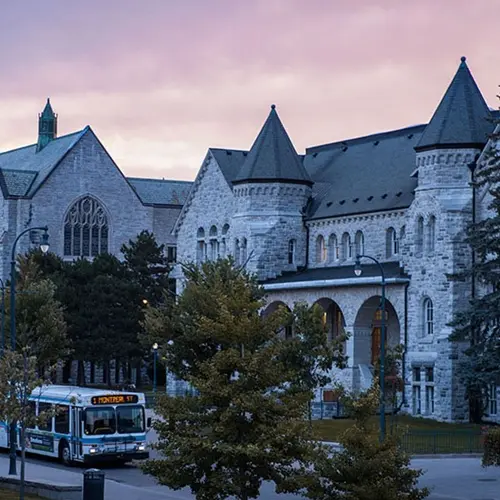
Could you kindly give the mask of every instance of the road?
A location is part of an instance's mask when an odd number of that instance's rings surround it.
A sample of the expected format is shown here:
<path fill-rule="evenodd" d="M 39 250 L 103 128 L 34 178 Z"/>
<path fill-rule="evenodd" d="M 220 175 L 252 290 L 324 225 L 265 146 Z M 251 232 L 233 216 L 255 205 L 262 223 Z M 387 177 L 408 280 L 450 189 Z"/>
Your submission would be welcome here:
<path fill-rule="evenodd" d="M 421 485 L 425 485 L 432 490 L 428 500 L 500 500 L 500 468 L 492 468 L 482 469 L 479 458 L 424 458 L 412 460 L 412 466 L 425 470 L 421 480 Z M 102 468 L 105 472 L 108 480 L 135 486 L 142 489 L 145 495 L 147 492 L 156 493 L 155 498 L 190 500 L 194 498 L 188 490 L 172 491 L 166 487 L 157 485 L 152 477 L 144 475 L 139 468 L 133 465 L 119 466 L 106 466 Z M 261 498 L 286 500 L 297 499 L 296 495 L 277 495 L 272 484 L 264 484 L 262 490 Z M 28 461 L 32 463 L 67 470 L 65 466 L 51 460 L 29 457 Z M 153 430 L 148 435 L 148 440 L 153 442 L 157 439 Z M 83 466 L 76 466 L 70 469 L 77 472 L 86 470 Z M 156 456 L 156 452 L 152 451 L 152 457 Z"/>

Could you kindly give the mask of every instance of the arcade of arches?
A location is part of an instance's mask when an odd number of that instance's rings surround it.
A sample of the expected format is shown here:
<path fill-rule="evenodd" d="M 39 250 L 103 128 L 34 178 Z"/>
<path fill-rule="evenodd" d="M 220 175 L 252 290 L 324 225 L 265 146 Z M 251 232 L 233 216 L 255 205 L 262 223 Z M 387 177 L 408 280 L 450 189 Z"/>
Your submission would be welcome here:
<path fill-rule="evenodd" d="M 348 357 L 348 369 L 357 368 L 363 379 L 363 373 L 371 373 L 380 355 L 381 327 L 382 322 L 381 297 L 377 295 L 373 295 L 363 302 L 355 314 L 355 318 L 351 327 L 347 328 L 344 314 L 340 305 L 329 297 L 322 297 L 309 305 L 317 304 L 324 310 L 323 319 L 329 340 L 346 333 L 350 336 L 346 342 L 345 351 Z M 401 333 L 400 322 L 396 311 L 390 300 L 386 299 L 385 304 L 385 321 L 387 346 L 393 347 L 400 343 Z M 277 300 L 270 303 L 266 308 L 264 314 L 271 313 L 281 306 L 290 310 L 291 306 L 282 301 Z M 293 336 L 293 328 L 289 325 L 284 327 L 285 337 Z M 352 379 L 353 387 L 360 385 L 360 376 L 356 376 Z M 370 383 L 369 379 L 365 381 L 364 386 Z"/>

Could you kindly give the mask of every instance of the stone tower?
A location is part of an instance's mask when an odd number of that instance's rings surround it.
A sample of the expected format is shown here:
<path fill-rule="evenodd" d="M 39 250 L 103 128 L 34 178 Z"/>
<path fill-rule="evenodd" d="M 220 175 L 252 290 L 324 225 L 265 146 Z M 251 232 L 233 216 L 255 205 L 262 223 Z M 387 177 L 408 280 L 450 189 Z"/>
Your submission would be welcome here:
<path fill-rule="evenodd" d="M 409 362 L 411 369 L 407 370 L 408 395 L 412 393 L 421 381 L 427 391 L 420 396 L 424 414 L 427 406 L 433 405 L 436 417 L 443 420 L 467 418 L 468 407 L 459 379 L 459 362 L 463 347 L 447 340 L 452 330 L 449 324 L 457 311 L 465 306 L 471 295 L 471 283 L 449 281 L 447 275 L 455 273 L 470 265 L 471 253 L 465 241 L 465 230 L 471 221 L 472 205 L 471 168 L 475 158 L 485 146 L 492 126 L 489 120 L 491 113 L 466 63 L 463 56 L 459 68 L 416 147 L 416 170 L 414 174 L 418 180 L 414 200 L 407 214 L 404 266 L 412 278 L 408 293 L 408 329 L 410 333 Z M 435 383 L 441 389 L 430 397 L 430 388 Z"/>
<path fill-rule="evenodd" d="M 259 279 L 272 278 L 287 270 L 294 270 L 306 264 L 307 235 L 303 220 L 305 208 L 311 194 L 312 182 L 280 119 L 273 104 L 270 113 L 246 158 L 239 173 L 233 182 L 233 189 L 236 207 L 232 222 L 235 247 L 233 251 L 237 262 L 244 264 L 249 271 L 256 273 Z"/>
<path fill-rule="evenodd" d="M 39 116 L 37 149 L 37 152 L 41 151 L 48 143 L 57 137 L 57 116 L 54 112 L 51 106 L 49 97 L 47 98 L 47 102 L 43 111 Z"/>

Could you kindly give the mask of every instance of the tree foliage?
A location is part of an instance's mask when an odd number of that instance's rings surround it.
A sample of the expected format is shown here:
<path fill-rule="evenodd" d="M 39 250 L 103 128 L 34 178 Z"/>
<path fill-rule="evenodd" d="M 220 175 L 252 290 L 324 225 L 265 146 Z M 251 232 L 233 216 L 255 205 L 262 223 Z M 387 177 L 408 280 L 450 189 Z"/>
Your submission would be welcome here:
<path fill-rule="evenodd" d="M 397 435 L 388 436 L 381 444 L 378 438 L 377 432 L 370 420 L 379 405 L 380 393 L 377 379 L 371 389 L 355 397 L 344 395 L 343 400 L 349 414 L 356 423 L 343 434 L 340 440 L 342 451 L 332 454 L 327 453 L 325 449 L 321 449 L 315 462 L 315 481 L 309 481 L 306 496 L 314 500 L 420 500 L 426 498 L 429 492 L 426 488 L 418 488 L 418 478 L 422 475 L 422 471 L 410 468 L 410 458 L 400 449 Z"/>
<path fill-rule="evenodd" d="M 299 337 L 291 341 L 277 334 L 289 318 L 284 310 L 262 316 L 263 291 L 255 279 L 233 265 L 231 259 L 205 263 L 200 267 L 190 266 L 185 269 L 186 285 L 178 301 L 146 312 L 146 324 L 163 350 L 169 370 L 195 387 L 197 394 L 184 398 L 162 397 L 156 410 L 165 420 L 154 423 L 159 435 L 158 447 L 162 458 L 145 463 L 144 471 L 157 477 L 161 483 L 175 489 L 188 486 L 199 499 L 257 498 L 263 481 L 274 481 L 280 491 L 296 491 L 301 484 L 304 472 L 311 463 L 316 448 L 306 419 L 307 405 L 312 395 L 312 384 L 318 376 L 314 370 L 317 364 L 311 357 L 311 351 L 326 363 L 336 357 L 328 348 L 324 329 L 302 326 Z M 303 319 L 308 315 L 303 308 L 296 315 Z M 300 377 L 306 375 L 307 381 L 302 383 Z"/>
<path fill-rule="evenodd" d="M 144 335 L 142 323 L 144 318 L 144 298 L 150 305 L 157 305 L 162 302 L 163 290 L 168 288 L 168 275 L 169 269 L 162 245 L 158 245 L 153 235 L 147 231 L 143 231 L 126 245 L 122 245 L 123 261 L 110 254 L 100 254 L 91 261 L 82 258 L 67 262 L 52 254 L 43 255 L 39 250 L 28 253 L 28 261 L 35 262 L 43 278 L 51 280 L 55 285 L 55 295 L 62 303 L 74 360 L 78 361 L 77 385 L 85 385 L 83 362 L 88 361 L 107 365 L 113 359 L 119 361 L 122 366 L 141 363 L 144 352 L 140 342 Z"/>
<path fill-rule="evenodd" d="M 486 199 L 491 198 L 485 218 L 468 225 L 466 241 L 472 250 L 474 258 L 474 263 L 461 272 L 450 276 L 455 281 L 470 282 L 474 280 L 477 292 L 464 310 L 455 315 L 452 325 L 454 329 L 450 339 L 454 341 L 466 342 L 468 346 L 465 351 L 466 357 L 461 364 L 460 372 L 462 381 L 466 387 L 471 406 L 471 420 L 480 421 L 485 411 L 483 403 L 486 399 L 489 385 L 497 385 L 500 378 L 500 209 L 500 154 L 497 148 L 499 133 L 494 133 L 490 138 L 493 145 L 485 154 L 482 162 L 475 175 L 475 191 L 487 191 Z"/>
<path fill-rule="evenodd" d="M 44 278 L 37 263 L 32 259 L 25 256 L 18 256 L 19 268 L 16 289 L 16 344 L 20 350 L 29 348 L 31 354 L 36 357 L 41 366 L 47 367 L 68 356 L 70 352 L 69 340 L 67 336 L 67 327 L 64 316 L 63 306 L 56 296 L 56 286 L 50 279 Z M 7 337 L 6 344 L 10 345 L 9 339 L 10 331 L 10 293 L 6 293 L 5 328 Z"/>
<path fill-rule="evenodd" d="M 9 423 L 16 423 L 20 426 L 21 458 L 21 472 L 20 476 L 21 482 L 20 499 L 24 499 L 25 475 L 25 464 L 26 442 L 27 438 L 26 429 L 33 428 L 38 425 L 42 425 L 55 414 L 55 410 L 40 411 L 37 416 L 34 405 L 29 404 L 28 400 L 36 388 L 44 386 L 51 382 L 38 375 L 39 360 L 35 356 L 31 355 L 29 347 L 24 347 L 19 351 L 12 351 L 7 349 L 0 358 L 0 420 Z"/>

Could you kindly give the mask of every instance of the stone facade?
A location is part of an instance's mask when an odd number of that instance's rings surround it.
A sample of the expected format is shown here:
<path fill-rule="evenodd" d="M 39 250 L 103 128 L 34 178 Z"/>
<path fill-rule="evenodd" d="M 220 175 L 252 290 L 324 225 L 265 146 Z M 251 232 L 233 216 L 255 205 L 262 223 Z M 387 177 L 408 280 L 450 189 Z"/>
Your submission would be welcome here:
<path fill-rule="evenodd" d="M 275 107 L 247 156 L 253 161 L 243 158 L 239 167 L 230 175 L 222 157 L 210 157 L 203 165 L 197 180 L 199 187 L 183 210 L 175 229 L 180 255 L 195 260 L 216 258 L 215 254 L 196 252 L 201 239 L 197 237 L 198 227 L 205 226 L 204 246 L 210 246 L 209 227 L 231 226 L 224 242 L 225 250 L 258 276 L 267 292 L 267 310 L 271 311 L 280 305 L 291 308 L 298 302 L 321 305 L 325 312 L 324 320 L 330 336 L 342 332 L 349 334 L 344 350 L 348 356 L 348 369 L 332 371 L 332 379 L 355 391 L 367 388 L 373 380 L 373 364 L 379 355 L 381 282 L 379 269 L 367 258 L 360 259 L 367 272 L 357 278 L 353 270 L 357 254 L 368 255 L 380 262 L 386 278 L 386 314 L 388 346 L 403 345 L 403 411 L 440 420 L 464 420 L 468 418 L 468 405 L 460 380 L 459 367 L 465 345 L 449 342 L 450 324 L 455 314 L 467 305 L 471 290 L 471 283 L 451 281 L 448 276 L 470 266 L 471 252 L 465 241 L 465 231 L 472 218 L 472 188 L 471 166 L 476 160 L 479 168 L 488 147 L 483 119 L 489 111 L 463 59 L 456 76 L 428 125 L 320 146 L 307 150 L 303 158 L 312 182 L 295 170 L 294 184 L 286 182 L 287 168 L 268 152 L 277 150 L 287 141 L 277 136 L 267 142 L 269 122 L 275 119 Z M 476 217 L 487 217 L 489 196 L 484 189 L 476 188 Z M 374 172 L 369 164 L 378 162 L 381 170 Z M 241 241 L 245 241 L 245 261 L 241 254 Z M 495 409 L 488 418 L 500 420 Z M 496 408 L 496 398 L 492 394 L 491 408 Z M 292 164 L 289 150 L 283 157 Z M 386 168 L 389 176 L 380 182 Z M 412 149 L 408 149 L 408 140 L 414 141 Z M 467 119 L 459 114 L 468 109 Z"/>
<path fill-rule="evenodd" d="M 37 150 L 32 146 L 0 154 L 1 184 L 3 195 L 0 199 L 0 239 L 1 277 L 5 283 L 10 277 L 11 252 L 14 241 L 19 234 L 27 229 L 42 226 L 48 226 L 50 250 L 66 260 L 71 260 L 80 257 L 75 244 L 68 253 L 68 235 L 65 231 L 67 216 L 74 206 L 84 199 L 90 199 L 105 217 L 107 231 L 104 242 L 97 253 L 107 251 L 121 258 L 120 248 L 144 230 L 152 231 L 160 244 L 165 244 L 169 255 L 175 257 L 175 253 L 176 239 L 171 230 L 181 211 L 185 195 L 191 183 L 142 179 L 127 179 L 114 162 L 91 129 L 87 126 L 82 132 L 71 135 L 71 142 L 64 136 L 58 139 L 53 136 L 43 148 Z M 38 234 L 28 233 L 20 238 L 16 246 L 16 254 L 21 254 L 37 243 Z M 86 381 L 93 379 L 95 383 L 103 383 L 103 368 L 85 363 Z M 77 364 L 73 362 L 70 366 L 58 369 L 58 381 L 76 381 Z M 92 238 L 88 237 L 87 243 L 79 242 L 84 256 L 91 257 Z M 113 360 L 110 368 L 109 381 L 123 383 L 123 373 L 116 377 Z M 26 171 L 32 176 L 26 186 L 19 183 Z M 132 374 L 135 381 L 135 367 Z"/>

